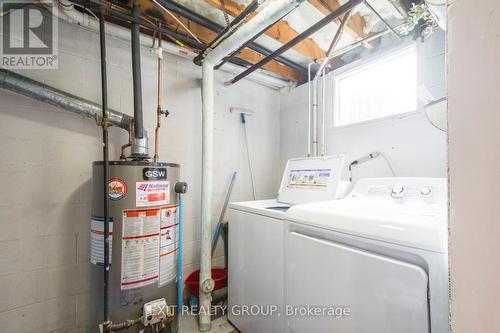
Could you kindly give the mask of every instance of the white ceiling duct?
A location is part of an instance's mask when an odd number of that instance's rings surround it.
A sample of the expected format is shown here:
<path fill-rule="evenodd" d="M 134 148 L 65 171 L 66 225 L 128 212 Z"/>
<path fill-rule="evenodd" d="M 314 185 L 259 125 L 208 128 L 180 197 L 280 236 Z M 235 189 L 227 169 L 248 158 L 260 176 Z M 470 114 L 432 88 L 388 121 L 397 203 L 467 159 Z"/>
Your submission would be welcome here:
<path fill-rule="evenodd" d="M 444 30 L 446 31 L 446 0 L 425 0 L 426 3 L 429 9 L 433 14 L 435 16 L 439 26 Z"/>

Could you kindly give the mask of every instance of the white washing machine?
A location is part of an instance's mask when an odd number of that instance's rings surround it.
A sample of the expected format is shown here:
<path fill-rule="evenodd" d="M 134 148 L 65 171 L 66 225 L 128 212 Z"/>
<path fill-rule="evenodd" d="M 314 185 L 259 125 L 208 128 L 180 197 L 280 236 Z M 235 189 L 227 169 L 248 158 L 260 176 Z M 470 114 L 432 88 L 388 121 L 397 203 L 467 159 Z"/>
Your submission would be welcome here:
<path fill-rule="evenodd" d="M 291 206 L 301 203 L 333 199 L 340 194 L 339 188 L 340 176 L 345 156 L 330 156 L 328 157 L 295 159 L 288 161 L 282 180 L 277 199 L 233 203 L 229 204 L 229 233 L 228 314 L 228 318 L 239 331 L 245 333 L 283 333 L 285 329 L 284 317 L 281 313 L 284 307 L 284 240 L 285 230 L 284 217 L 286 212 Z"/>
<path fill-rule="evenodd" d="M 361 179 L 346 198 L 342 200 L 293 206 L 286 214 L 287 223 L 285 241 L 285 303 L 287 307 L 286 328 L 289 333 L 447 333 L 449 329 L 448 321 L 447 184 L 445 179 L 413 178 Z M 312 307 L 316 312 L 304 312 L 303 307 Z"/>

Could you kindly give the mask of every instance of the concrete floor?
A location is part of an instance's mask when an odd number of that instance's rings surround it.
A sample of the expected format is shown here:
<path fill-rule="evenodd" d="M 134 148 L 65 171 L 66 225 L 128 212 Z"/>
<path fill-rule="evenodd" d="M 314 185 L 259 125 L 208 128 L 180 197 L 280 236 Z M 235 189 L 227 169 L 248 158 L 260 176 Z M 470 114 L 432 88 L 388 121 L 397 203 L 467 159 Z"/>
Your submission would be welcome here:
<path fill-rule="evenodd" d="M 213 321 L 212 322 L 212 329 L 207 333 L 237 333 L 238 331 L 229 323 L 225 317 L 220 317 Z M 182 316 L 180 323 L 180 328 L 179 333 L 199 333 L 198 329 L 197 320 L 196 316 Z"/>

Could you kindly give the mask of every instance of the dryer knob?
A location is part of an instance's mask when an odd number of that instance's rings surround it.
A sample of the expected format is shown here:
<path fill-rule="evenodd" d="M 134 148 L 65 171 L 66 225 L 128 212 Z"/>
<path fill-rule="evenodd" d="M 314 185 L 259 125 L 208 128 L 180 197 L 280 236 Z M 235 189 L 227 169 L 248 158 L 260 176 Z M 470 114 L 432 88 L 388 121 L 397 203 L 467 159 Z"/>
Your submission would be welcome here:
<path fill-rule="evenodd" d="M 401 198 L 405 195 L 406 189 L 401 185 L 395 185 L 392 187 L 391 196 L 394 198 Z"/>
<path fill-rule="evenodd" d="M 421 189 L 421 192 L 420 192 L 423 197 L 430 197 L 432 194 L 432 190 L 431 188 L 426 186 Z"/>

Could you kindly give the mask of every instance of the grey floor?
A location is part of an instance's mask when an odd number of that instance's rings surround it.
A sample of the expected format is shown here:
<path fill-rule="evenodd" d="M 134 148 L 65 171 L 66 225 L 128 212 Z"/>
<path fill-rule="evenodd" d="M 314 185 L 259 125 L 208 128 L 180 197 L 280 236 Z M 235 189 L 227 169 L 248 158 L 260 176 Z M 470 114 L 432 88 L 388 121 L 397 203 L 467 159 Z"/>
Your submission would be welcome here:
<path fill-rule="evenodd" d="M 237 332 L 231 324 L 230 325 L 224 316 L 212 321 L 212 328 L 208 333 L 235 333 Z M 179 333 L 198 333 L 197 318 L 194 316 L 182 316 L 180 323 L 180 328 Z"/>

